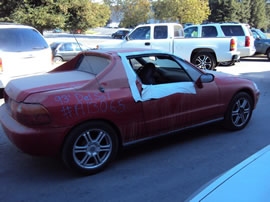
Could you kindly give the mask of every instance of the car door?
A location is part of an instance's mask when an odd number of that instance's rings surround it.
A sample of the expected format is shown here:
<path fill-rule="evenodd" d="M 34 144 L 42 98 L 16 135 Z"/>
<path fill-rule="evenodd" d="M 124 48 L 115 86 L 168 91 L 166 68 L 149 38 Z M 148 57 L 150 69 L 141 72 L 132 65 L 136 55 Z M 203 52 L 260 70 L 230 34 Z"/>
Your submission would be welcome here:
<path fill-rule="evenodd" d="M 153 88 L 158 91 L 171 91 L 172 93 L 166 96 L 158 98 L 159 99 L 154 98 L 143 102 L 143 106 L 145 122 L 149 137 L 150 136 L 165 133 L 196 124 L 217 118 L 219 114 L 220 105 L 218 104 L 219 94 L 218 88 L 214 81 L 209 83 L 205 83 L 201 86 L 196 85 L 195 82 L 201 74 L 198 70 L 194 69 L 188 63 L 181 61 L 186 67 L 180 66 L 179 67 L 181 74 L 184 75 L 184 80 L 179 76 L 179 81 L 175 80 L 174 82 L 161 84 L 152 85 Z M 177 71 L 170 75 L 178 75 Z M 149 93 L 155 94 L 154 90 Z M 156 61 L 154 65 L 159 66 Z M 190 77 L 190 80 L 186 79 Z M 176 92 L 175 89 L 179 89 Z"/>
<path fill-rule="evenodd" d="M 129 35 L 128 40 L 125 41 L 125 43 L 122 43 L 122 48 L 146 48 L 151 49 L 151 44 L 150 40 L 151 32 L 151 27 L 149 26 L 142 26 L 144 27 L 140 27 L 135 30 Z"/>
<path fill-rule="evenodd" d="M 166 25 L 156 25 L 155 27 L 154 25 L 153 35 L 153 39 L 149 42 L 152 44 L 150 44 L 152 49 L 163 50 L 163 51 L 172 52 L 171 48 L 172 46 L 172 39 L 169 39 L 169 33 L 168 26 Z"/>

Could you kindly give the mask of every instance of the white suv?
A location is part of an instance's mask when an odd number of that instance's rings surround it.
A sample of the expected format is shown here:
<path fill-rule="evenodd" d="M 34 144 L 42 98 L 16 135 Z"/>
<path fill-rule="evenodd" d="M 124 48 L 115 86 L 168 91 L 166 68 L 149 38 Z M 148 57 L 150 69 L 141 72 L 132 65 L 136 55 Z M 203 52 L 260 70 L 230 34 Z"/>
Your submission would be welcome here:
<path fill-rule="evenodd" d="M 35 29 L 33 27 L 8 23 L 0 23 L 0 87 L 1 91 L 6 85 L 9 80 L 20 77 L 33 74 L 40 73 L 48 71 L 52 69 L 52 55 L 51 50 L 48 44 L 41 34 Z"/>
<path fill-rule="evenodd" d="M 237 39 L 237 50 L 240 51 L 240 57 L 243 57 L 250 56 L 254 55 L 256 51 L 254 43 L 254 38 L 247 24 L 235 23 L 208 23 L 210 24 L 205 24 L 188 26 L 188 27 L 184 29 L 184 34 L 186 38 L 205 37 L 236 37 Z"/>

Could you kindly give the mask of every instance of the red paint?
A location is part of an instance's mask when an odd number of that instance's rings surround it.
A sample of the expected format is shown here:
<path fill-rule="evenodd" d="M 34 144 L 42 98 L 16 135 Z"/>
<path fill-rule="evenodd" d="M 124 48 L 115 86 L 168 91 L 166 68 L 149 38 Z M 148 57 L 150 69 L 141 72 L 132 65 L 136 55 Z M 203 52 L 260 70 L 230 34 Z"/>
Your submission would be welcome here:
<path fill-rule="evenodd" d="M 93 120 L 103 120 L 115 126 L 118 130 L 122 143 L 126 143 L 178 129 L 184 127 L 218 118 L 223 117 L 228 104 L 235 93 L 241 90 L 247 90 L 253 95 L 255 108 L 258 99 L 259 93 L 254 87 L 251 81 L 246 80 L 234 77 L 222 76 L 217 75 L 214 82 L 197 85 L 195 83 L 196 94 L 188 94 L 178 93 L 163 98 L 140 102 L 135 102 L 132 96 L 129 86 L 128 81 L 121 59 L 115 50 L 99 52 L 95 51 L 85 53 L 108 58 L 111 62 L 109 66 L 94 79 L 60 84 L 49 86 L 43 86 L 36 88 L 27 89 L 21 92 L 17 91 L 15 87 L 7 88 L 5 99 L 7 103 L 0 108 L 0 120 L 6 134 L 13 143 L 24 152 L 32 154 L 53 155 L 59 153 L 65 137 L 72 128 L 86 121 Z M 32 103 L 38 103 L 47 109 L 51 122 L 44 125 L 34 125 L 26 126 L 14 119 L 7 104 L 10 98 L 17 102 Z M 62 71 L 72 71 L 80 56 L 80 54 L 72 60 L 55 69 L 52 73 Z M 142 89 L 141 84 L 138 80 L 136 83 L 140 93 Z M 104 94 L 99 90 L 101 84 L 105 91 Z M 121 49 L 120 52 L 129 52 L 132 50 Z"/>

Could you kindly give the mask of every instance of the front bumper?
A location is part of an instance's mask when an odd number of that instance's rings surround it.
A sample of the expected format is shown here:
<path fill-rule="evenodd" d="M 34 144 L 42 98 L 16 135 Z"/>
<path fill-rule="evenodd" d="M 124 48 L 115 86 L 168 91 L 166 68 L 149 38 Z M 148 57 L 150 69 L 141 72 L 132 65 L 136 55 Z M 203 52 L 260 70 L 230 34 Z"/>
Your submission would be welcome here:
<path fill-rule="evenodd" d="M 12 143 L 21 150 L 26 153 L 33 155 L 56 155 L 60 152 L 63 141 L 65 136 L 68 132 L 70 128 L 47 128 L 43 127 L 35 128 L 30 128 L 19 123 L 10 116 L 6 106 L 6 103 L 0 107 L 0 122 L 7 136 Z"/>

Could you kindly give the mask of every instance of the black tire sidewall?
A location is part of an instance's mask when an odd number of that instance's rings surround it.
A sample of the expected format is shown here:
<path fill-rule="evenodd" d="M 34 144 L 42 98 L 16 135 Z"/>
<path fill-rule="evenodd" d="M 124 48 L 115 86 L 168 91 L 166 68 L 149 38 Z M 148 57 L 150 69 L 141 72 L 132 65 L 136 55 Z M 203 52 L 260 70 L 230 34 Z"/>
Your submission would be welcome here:
<path fill-rule="evenodd" d="M 239 92 L 233 97 L 228 107 L 227 112 L 226 111 L 224 122 L 225 120 L 225 127 L 230 130 L 240 130 L 244 128 L 249 122 L 252 115 L 253 109 L 253 102 L 251 97 L 248 93 L 244 92 Z M 243 97 L 247 99 L 249 102 L 251 109 L 250 114 L 248 118 L 248 119 L 245 124 L 239 127 L 238 127 L 233 124 L 231 119 L 233 107 L 237 100 L 238 100 Z"/>
<path fill-rule="evenodd" d="M 207 70 L 213 70 L 216 66 L 216 62 L 214 57 L 211 53 L 205 52 L 199 52 L 197 53 L 196 53 L 192 59 L 192 62 L 195 66 L 196 64 L 196 60 L 199 56 L 204 55 L 208 56 L 211 60 L 211 68 Z"/>
<path fill-rule="evenodd" d="M 97 121 L 92 121 L 94 122 L 87 122 L 80 125 L 71 130 L 67 137 L 66 137 L 64 142 L 63 144 L 61 156 L 63 161 L 65 165 L 75 171 L 84 175 L 94 174 L 101 171 L 102 170 L 112 161 L 113 161 L 117 154 L 119 145 L 117 135 L 115 131 L 109 124 Z M 112 143 L 112 150 L 110 155 L 107 160 L 103 164 L 96 168 L 88 169 L 80 167 L 75 161 L 73 157 L 73 146 L 78 136 L 90 129 L 101 129 L 105 131 L 110 136 Z"/>
<path fill-rule="evenodd" d="M 64 61 L 63 60 L 61 57 L 57 56 L 56 55 L 53 59 L 54 64 L 55 63 L 59 63 Z"/>

